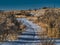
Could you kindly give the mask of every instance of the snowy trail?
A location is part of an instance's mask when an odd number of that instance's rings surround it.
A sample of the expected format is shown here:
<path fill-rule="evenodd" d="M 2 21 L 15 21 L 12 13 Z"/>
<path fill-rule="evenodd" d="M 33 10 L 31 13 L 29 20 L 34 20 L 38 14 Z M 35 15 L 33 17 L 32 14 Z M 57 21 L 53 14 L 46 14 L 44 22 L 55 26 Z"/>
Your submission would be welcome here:
<path fill-rule="evenodd" d="M 26 18 L 20 18 L 21 19 L 17 18 L 18 21 L 21 21 L 22 23 L 28 27 L 27 27 L 25 32 L 23 32 L 24 35 L 20 35 L 19 38 L 22 38 L 20 39 L 21 41 L 23 40 L 23 41 L 25 41 L 25 42 L 36 42 L 41 40 L 38 40 L 39 38 L 37 35 L 35 35 L 38 29 L 41 30 L 41 27 L 38 26 L 38 25 L 32 23 L 31 21 L 29 21 Z M 27 34 L 25 35 L 25 34 Z M 29 35 L 28 35 L 29 34 Z M 22 40 L 21 39 L 22 39 Z"/>
<path fill-rule="evenodd" d="M 28 27 L 25 29 L 27 31 L 22 32 L 22 35 L 18 36 L 18 40 L 15 40 L 15 43 L 14 41 L 12 42 L 6 42 L 0 43 L 0 45 L 38 45 L 42 43 L 38 43 L 36 42 L 40 42 L 42 41 L 38 39 L 40 38 L 36 35 L 37 33 L 35 32 L 40 31 L 41 32 L 42 31 L 41 27 L 40 27 L 37 25 L 33 23 L 25 18 L 17 18 L 17 20 L 22 22 L 22 23 Z M 56 45 L 60 45 L 60 40 L 56 40 L 57 44 L 56 42 Z M 38 29 L 39 29 L 39 30 L 38 31 Z M 25 44 L 25 42 L 26 42 L 26 43 Z M 29 42 L 30 42 L 30 43 L 29 44 Z"/>
<path fill-rule="evenodd" d="M 39 38 L 36 34 L 36 33 L 38 29 L 41 30 L 41 29 L 42 28 L 37 25 L 33 23 L 25 18 L 17 18 L 17 20 L 22 22 L 22 23 L 28 27 L 25 29 L 27 31 L 22 32 L 22 35 L 18 36 L 18 40 L 15 40 L 14 44 L 13 42 L 8 42 L 0 43 L 0 45 L 38 45 L 38 43 L 33 43 L 36 42 L 40 42 Z M 23 42 L 21 43 L 15 43 L 17 42 Z M 26 42 L 28 43 L 23 43 Z M 30 43 L 29 44 L 29 42 L 30 42 Z"/>

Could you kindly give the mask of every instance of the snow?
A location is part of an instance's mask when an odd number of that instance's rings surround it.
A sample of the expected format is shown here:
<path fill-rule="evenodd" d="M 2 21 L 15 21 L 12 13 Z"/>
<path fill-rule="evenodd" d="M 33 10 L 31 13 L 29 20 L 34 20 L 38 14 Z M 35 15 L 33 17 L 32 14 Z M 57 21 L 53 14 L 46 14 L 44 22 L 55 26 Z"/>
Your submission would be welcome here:
<path fill-rule="evenodd" d="M 23 24 L 27 26 L 28 27 L 24 30 L 27 30 L 21 33 L 26 35 L 21 35 L 17 37 L 22 39 L 14 40 L 18 42 L 13 42 L 15 41 L 11 42 L 0 42 L 0 45 L 38 45 L 42 43 L 29 43 L 30 42 L 40 42 L 40 40 L 36 40 L 34 39 L 38 39 L 40 38 L 36 35 L 35 35 L 37 31 L 41 31 L 42 31 L 41 27 L 40 27 L 37 25 L 33 23 L 31 22 L 33 21 L 30 21 L 25 18 L 17 18 L 17 20 L 22 22 Z M 56 44 L 55 42 L 56 45 L 60 45 L 60 40 L 56 40 Z M 27 42 L 27 43 L 23 43 L 25 42 Z M 20 43 L 18 43 L 19 41 Z M 40 30 L 38 30 L 38 29 L 39 29 Z M 27 35 L 28 34 L 30 35 Z M 32 40 L 29 40 L 30 39 Z M 21 43 L 21 42 L 22 42 L 22 43 Z"/>
<path fill-rule="evenodd" d="M 39 43 L 29 43 L 29 42 L 40 42 L 40 40 L 35 40 L 35 39 L 39 39 L 39 37 L 37 35 L 34 34 L 37 32 L 38 29 L 40 29 L 41 30 L 41 27 L 39 27 L 39 26 L 31 22 L 33 22 L 26 19 L 26 18 L 17 18 L 18 21 L 21 21 L 21 22 L 28 27 L 25 29 L 26 31 L 25 32 L 22 32 L 23 34 L 26 34 L 26 35 L 20 35 L 20 36 L 18 36 L 18 38 L 22 38 L 17 40 L 14 40 L 18 42 L 28 42 L 28 43 L 17 43 L 15 42 L 13 43 L 13 42 L 2 42 L 2 43 L 0 43 L 0 45 L 38 45 Z M 27 35 L 27 34 L 30 34 L 30 35 Z M 33 34 L 31 35 L 31 34 Z M 31 39 L 31 40 L 30 40 Z"/>

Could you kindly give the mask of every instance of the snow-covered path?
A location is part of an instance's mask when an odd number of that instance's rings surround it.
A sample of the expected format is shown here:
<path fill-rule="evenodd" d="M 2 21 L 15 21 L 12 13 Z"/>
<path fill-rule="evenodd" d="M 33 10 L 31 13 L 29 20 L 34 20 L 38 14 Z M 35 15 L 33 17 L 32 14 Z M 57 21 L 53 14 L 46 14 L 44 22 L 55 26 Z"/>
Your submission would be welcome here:
<path fill-rule="evenodd" d="M 22 33 L 19 37 L 18 35 L 18 40 L 16 40 L 12 42 L 6 42 L 0 43 L 0 45 L 40 45 L 42 43 L 38 43 L 36 42 L 40 42 L 42 41 L 38 39 L 40 38 L 38 37 L 36 32 L 40 31 L 41 32 L 42 31 L 41 27 L 40 27 L 37 25 L 33 23 L 31 22 L 33 21 L 30 21 L 25 18 L 17 18 L 17 20 L 22 22 L 23 24 L 27 26 L 27 27 L 23 33 L 22 31 Z M 60 40 L 56 40 L 56 45 L 60 45 Z"/>
<path fill-rule="evenodd" d="M 17 20 L 22 22 L 23 24 L 27 26 L 27 27 L 23 33 L 22 31 L 22 35 L 18 36 L 18 40 L 15 40 L 15 42 L 8 42 L 0 43 L 0 45 L 37 45 L 39 44 L 35 42 L 40 42 L 39 37 L 36 35 L 37 33 L 36 34 L 37 30 L 42 30 L 40 26 L 39 28 L 39 26 L 35 24 L 30 21 L 29 21 L 25 18 L 17 18 Z M 21 43 L 18 43 L 19 42 Z"/>
<path fill-rule="evenodd" d="M 20 40 L 18 41 L 27 42 L 40 42 L 39 37 L 35 34 L 37 34 L 37 30 L 42 30 L 40 26 L 39 28 L 39 26 L 35 24 L 30 21 L 29 21 L 25 18 L 19 18 L 21 19 L 17 18 L 17 20 L 22 22 L 23 24 L 27 26 L 26 31 L 21 34 L 24 34 L 19 36 Z"/>

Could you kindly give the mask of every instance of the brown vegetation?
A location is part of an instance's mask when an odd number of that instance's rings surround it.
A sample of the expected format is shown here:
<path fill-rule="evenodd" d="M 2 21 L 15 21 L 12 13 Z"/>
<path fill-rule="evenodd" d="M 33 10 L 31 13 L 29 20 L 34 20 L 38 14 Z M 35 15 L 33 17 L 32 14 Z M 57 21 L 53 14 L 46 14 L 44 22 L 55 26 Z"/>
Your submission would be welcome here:
<path fill-rule="evenodd" d="M 23 32 L 21 31 L 25 29 L 22 29 L 25 27 L 20 28 L 20 22 L 18 22 L 13 14 L 9 15 L 4 15 L 0 14 L 1 18 L 0 16 L 0 41 L 13 40 L 17 39 L 18 32 L 19 34 Z M 21 23 L 21 25 L 22 25 L 22 24 Z M 20 31 L 20 32 L 19 33 L 19 31 Z"/>
<path fill-rule="evenodd" d="M 49 25 L 47 26 L 48 34 L 47 32 L 48 37 L 56 38 L 60 38 L 60 30 L 59 32 L 60 28 L 60 25 L 59 27 L 60 24 L 59 25 L 60 22 L 60 12 L 58 10 L 57 14 L 55 11 L 57 10 L 53 9 L 47 9 L 44 16 L 43 15 L 41 19 L 40 17 L 40 21 L 43 23 Z"/>

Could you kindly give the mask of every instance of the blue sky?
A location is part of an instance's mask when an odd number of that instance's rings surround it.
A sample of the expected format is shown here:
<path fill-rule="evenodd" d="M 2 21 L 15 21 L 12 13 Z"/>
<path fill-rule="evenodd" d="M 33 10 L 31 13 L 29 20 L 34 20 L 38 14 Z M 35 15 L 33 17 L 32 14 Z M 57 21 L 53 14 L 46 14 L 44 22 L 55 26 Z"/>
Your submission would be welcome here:
<path fill-rule="evenodd" d="M 15 9 L 19 9 L 17 10 L 24 9 L 29 9 L 40 8 L 46 6 L 51 7 L 55 7 L 53 6 L 55 2 L 55 6 L 59 8 L 60 8 L 60 0 L 0 0 L 0 9 L 6 9 L 4 10 Z"/>

